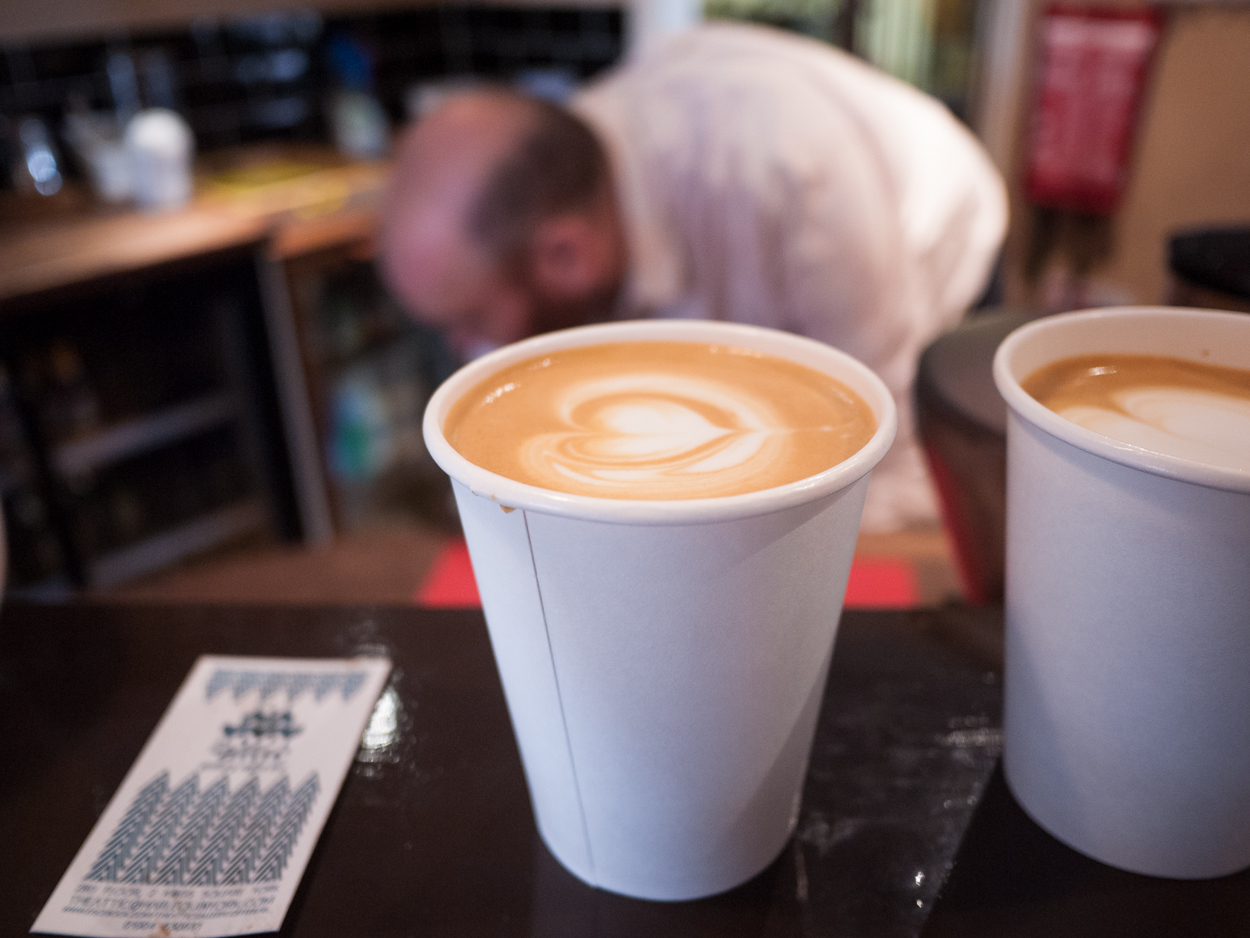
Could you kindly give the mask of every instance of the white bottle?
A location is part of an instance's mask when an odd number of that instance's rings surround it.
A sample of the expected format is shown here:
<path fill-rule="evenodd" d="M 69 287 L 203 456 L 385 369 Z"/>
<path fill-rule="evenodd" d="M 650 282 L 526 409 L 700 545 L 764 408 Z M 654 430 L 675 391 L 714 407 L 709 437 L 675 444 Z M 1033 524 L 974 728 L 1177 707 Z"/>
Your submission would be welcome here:
<path fill-rule="evenodd" d="M 180 207 L 188 201 L 192 192 L 192 159 L 194 147 L 193 135 L 185 120 L 174 111 L 162 108 L 152 108 L 138 112 L 128 123 L 124 136 L 125 148 L 131 164 L 137 204 L 145 210 L 160 210 Z"/>
<path fill-rule="evenodd" d="M 345 90 L 335 93 L 330 104 L 330 121 L 333 138 L 338 151 L 348 158 L 362 160 L 378 159 L 386 155 L 389 144 L 389 129 L 386 114 L 381 105 L 373 96 L 363 91 Z"/>

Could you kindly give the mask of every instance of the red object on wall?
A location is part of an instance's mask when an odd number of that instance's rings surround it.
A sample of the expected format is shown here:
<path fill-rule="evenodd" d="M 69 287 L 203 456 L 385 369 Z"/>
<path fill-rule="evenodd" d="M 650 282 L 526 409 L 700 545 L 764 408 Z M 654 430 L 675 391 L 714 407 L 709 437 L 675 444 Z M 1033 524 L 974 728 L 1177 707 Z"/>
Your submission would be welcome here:
<path fill-rule="evenodd" d="M 1152 61 L 1163 27 L 1163 14 L 1153 9 L 1051 7 L 1045 12 L 1039 33 L 1040 55 L 1026 174 L 1026 192 L 1034 204 L 1093 214 L 1109 214 L 1117 208 L 1125 188 L 1137 120 Z"/>

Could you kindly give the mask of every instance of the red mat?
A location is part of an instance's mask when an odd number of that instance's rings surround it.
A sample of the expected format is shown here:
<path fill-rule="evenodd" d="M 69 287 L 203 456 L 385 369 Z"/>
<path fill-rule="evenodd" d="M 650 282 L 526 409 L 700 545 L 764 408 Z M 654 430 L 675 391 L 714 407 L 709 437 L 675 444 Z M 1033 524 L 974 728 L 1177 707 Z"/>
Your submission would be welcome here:
<path fill-rule="evenodd" d="M 851 608 L 908 608 L 918 603 L 918 588 L 913 566 L 905 560 L 886 558 L 856 558 L 852 565 L 844 604 Z M 462 538 L 452 538 L 443 545 L 414 596 L 416 604 L 429 608 L 479 608 L 480 602 L 467 548 Z"/>
<path fill-rule="evenodd" d="M 465 541 L 461 537 L 447 540 L 441 547 L 425 577 L 419 585 L 414 596 L 415 604 L 429 608 L 480 608 L 480 601 Z"/>

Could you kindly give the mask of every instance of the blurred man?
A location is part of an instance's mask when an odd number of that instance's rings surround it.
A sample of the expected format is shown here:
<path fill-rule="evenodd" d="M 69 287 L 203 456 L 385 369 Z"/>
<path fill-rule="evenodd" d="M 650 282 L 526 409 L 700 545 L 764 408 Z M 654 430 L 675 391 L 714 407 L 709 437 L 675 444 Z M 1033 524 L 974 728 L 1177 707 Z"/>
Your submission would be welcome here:
<path fill-rule="evenodd" d="M 875 473 L 865 512 L 865 529 L 885 530 L 936 517 L 932 497 L 912 431 L 910 393 L 919 352 L 936 334 L 955 323 L 982 290 L 1006 228 L 1006 195 L 1000 178 L 976 140 L 940 103 L 824 44 L 765 28 L 721 23 L 673 35 L 577 95 L 568 111 L 501 90 L 460 95 L 415 127 L 400 146 L 384 237 L 382 267 L 394 290 L 420 319 L 443 326 L 466 355 L 541 331 L 607 318 L 686 317 L 722 319 L 776 327 L 819 339 L 862 359 L 884 379 L 900 407 L 899 441 Z"/>

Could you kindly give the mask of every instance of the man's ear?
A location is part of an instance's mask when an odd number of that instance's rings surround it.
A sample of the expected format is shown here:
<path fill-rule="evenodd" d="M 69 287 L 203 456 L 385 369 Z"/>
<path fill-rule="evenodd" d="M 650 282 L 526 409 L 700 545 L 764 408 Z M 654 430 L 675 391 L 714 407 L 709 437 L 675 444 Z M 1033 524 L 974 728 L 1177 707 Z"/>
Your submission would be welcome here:
<path fill-rule="evenodd" d="M 549 218 L 536 225 L 530 243 L 531 282 L 546 296 L 554 300 L 577 300 L 591 294 L 599 287 L 609 263 L 607 239 L 594 219 L 584 214 L 566 214 Z"/>

